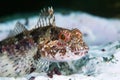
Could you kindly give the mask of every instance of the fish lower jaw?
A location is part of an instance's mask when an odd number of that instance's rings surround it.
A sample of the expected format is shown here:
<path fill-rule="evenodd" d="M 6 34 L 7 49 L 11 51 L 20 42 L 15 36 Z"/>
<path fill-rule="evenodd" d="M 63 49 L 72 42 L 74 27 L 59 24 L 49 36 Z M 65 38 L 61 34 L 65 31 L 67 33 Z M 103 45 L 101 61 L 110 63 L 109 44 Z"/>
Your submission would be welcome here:
<path fill-rule="evenodd" d="M 45 60 L 52 62 L 63 62 L 72 61 L 80 59 L 84 56 L 86 55 L 87 51 L 85 49 L 84 51 L 80 51 L 70 52 L 70 51 L 64 55 L 60 55 L 63 53 L 57 53 L 54 57 L 49 55 L 49 56 L 42 58 Z"/>

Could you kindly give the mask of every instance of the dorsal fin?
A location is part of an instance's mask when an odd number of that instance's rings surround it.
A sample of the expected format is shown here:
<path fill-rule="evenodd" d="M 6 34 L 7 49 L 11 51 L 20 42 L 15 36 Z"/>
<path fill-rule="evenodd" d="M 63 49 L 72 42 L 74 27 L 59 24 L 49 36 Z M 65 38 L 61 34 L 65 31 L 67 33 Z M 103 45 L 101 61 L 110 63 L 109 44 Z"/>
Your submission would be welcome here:
<path fill-rule="evenodd" d="M 18 21 L 15 25 L 14 29 L 10 31 L 10 32 L 8 36 L 8 37 L 12 37 L 17 35 L 18 34 L 23 33 L 21 32 L 27 31 L 27 30 L 23 24 L 19 22 Z"/>
<path fill-rule="evenodd" d="M 52 7 L 48 7 L 48 9 L 44 8 L 41 10 L 39 18 L 37 23 L 35 27 L 39 27 L 50 26 L 48 25 L 55 27 L 55 19 L 54 12 Z"/>

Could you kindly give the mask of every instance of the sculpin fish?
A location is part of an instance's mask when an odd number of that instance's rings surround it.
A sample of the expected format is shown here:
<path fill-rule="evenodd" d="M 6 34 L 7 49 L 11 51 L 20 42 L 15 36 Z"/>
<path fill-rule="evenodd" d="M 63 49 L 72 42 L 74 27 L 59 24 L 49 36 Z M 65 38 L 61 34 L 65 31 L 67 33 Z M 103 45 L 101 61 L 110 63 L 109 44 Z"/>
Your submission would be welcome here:
<path fill-rule="evenodd" d="M 77 28 L 71 30 L 63 28 L 56 26 L 54 12 L 52 7 L 48 7 L 41 10 L 39 19 L 34 28 L 30 30 L 27 30 L 27 29 L 24 25 L 19 22 L 16 23 L 14 30 L 10 31 L 10 32 L 7 38 L 1 41 L 0 42 L 0 77 L 13 77 L 22 76 L 28 74 L 29 74 L 34 71 L 44 71 L 45 67 L 50 67 L 45 65 L 49 65 L 49 62 L 62 62 L 80 59 L 83 56 L 88 52 L 88 47 L 85 43 L 82 38 L 82 34 L 79 29 L 75 29 Z"/>

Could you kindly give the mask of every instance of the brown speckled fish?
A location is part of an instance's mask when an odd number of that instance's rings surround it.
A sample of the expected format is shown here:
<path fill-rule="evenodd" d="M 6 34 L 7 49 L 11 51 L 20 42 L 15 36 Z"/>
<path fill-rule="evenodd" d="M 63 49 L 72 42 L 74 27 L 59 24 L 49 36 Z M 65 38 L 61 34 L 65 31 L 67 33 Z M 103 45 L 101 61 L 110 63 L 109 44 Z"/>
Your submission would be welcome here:
<path fill-rule="evenodd" d="M 13 31 L 10 31 L 10 33 L 8 37 L 0 42 L 0 77 L 6 76 L 11 76 L 13 77 L 25 75 L 30 73 L 35 70 L 38 71 L 44 71 L 46 65 L 49 65 L 49 61 L 57 62 L 64 61 L 68 61 L 80 59 L 82 56 L 86 55 L 87 51 L 88 51 L 88 47 L 82 39 L 82 33 L 77 29 L 73 29 L 71 30 L 59 27 L 58 28 L 55 24 L 55 16 L 54 16 L 52 7 L 47 8 L 49 9 L 45 9 L 41 10 L 40 17 L 34 29 L 30 30 L 27 30 L 24 25 L 18 22 L 17 23 Z"/>

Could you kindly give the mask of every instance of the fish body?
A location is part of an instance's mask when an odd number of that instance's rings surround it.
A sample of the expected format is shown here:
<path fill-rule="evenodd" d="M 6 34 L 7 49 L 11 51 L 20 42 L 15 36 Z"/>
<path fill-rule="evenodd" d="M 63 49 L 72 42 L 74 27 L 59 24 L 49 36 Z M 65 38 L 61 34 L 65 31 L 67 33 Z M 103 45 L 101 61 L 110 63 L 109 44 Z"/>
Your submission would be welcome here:
<path fill-rule="evenodd" d="M 49 66 L 49 62 L 62 62 L 80 59 L 83 56 L 88 52 L 88 47 L 85 43 L 82 38 L 82 33 L 77 29 L 73 29 L 71 30 L 59 27 L 55 25 L 55 18 L 52 6 L 47 9 L 42 9 L 40 15 L 39 19 L 34 29 L 30 30 L 27 30 L 24 25 L 19 22 L 17 22 L 15 27 L 13 31 L 10 31 L 9 37 L 5 39 L 0 42 L 0 76 L 3 77 L 3 76 L 8 77 L 12 76 L 13 77 L 22 76 L 28 74 L 29 74 L 34 71 L 38 71 L 38 70 L 42 71 L 46 70 L 44 69 Z"/>

